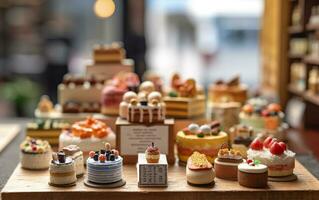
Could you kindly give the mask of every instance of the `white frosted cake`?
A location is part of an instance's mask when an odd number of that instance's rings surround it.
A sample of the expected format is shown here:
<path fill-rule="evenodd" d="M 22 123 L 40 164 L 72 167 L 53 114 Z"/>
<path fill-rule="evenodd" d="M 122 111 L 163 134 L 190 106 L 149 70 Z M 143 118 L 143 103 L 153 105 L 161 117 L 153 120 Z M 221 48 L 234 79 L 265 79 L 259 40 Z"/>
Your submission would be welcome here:
<path fill-rule="evenodd" d="M 90 117 L 86 120 L 77 122 L 72 125 L 71 130 L 65 130 L 60 134 L 59 141 L 59 149 L 61 150 L 65 147 L 71 145 L 77 145 L 82 151 L 84 156 L 84 160 L 88 159 L 88 155 L 91 150 L 97 151 L 103 148 L 105 143 L 107 142 L 115 146 L 115 135 L 113 131 L 105 123 Z"/>
<path fill-rule="evenodd" d="M 57 153 L 53 153 L 52 157 L 53 159 L 51 162 L 49 172 L 50 170 L 50 180 L 49 184 L 55 186 L 59 186 L 74 185 L 77 179 L 76 176 L 74 160 L 70 157 L 66 157 L 65 153 L 63 152 L 59 152 Z"/>
<path fill-rule="evenodd" d="M 64 152 L 66 156 L 70 156 L 74 161 L 75 169 L 77 178 L 78 177 L 83 176 L 84 172 L 84 162 L 83 153 L 78 146 L 74 145 L 70 145 L 63 148 L 63 152 Z"/>
<path fill-rule="evenodd" d="M 21 151 L 20 158 L 22 168 L 35 170 L 38 169 L 45 169 L 49 168 L 49 166 L 51 158 L 51 148 L 48 142 L 43 140 L 35 139 L 28 137 L 21 143 L 20 147 Z"/>
<path fill-rule="evenodd" d="M 268 175 L 274 177 L 279 177 L 292 175 L 295 165 L 295 153 L 287 149 L 286 144 L 282 142 L 278 142 L 275 138 L 269 137 L 262 142 L 259 138 L 255 139 L 250 146 L 250 148 L 247 152 L 248 158 L 249 159 L 259 160 L 263 164 L 268 166 Z"/>
<path fill-rule="evenodd" d="M 103 149 L 99 150 L 101 151 L 93 152 L 95 151 L 90 152 L 90 156 L 87 160 L 87 178 L 89 182 L 100 184 L 108 184 L 117 182 L 122 180 L 122 173 L 123 159 L 115 149 L 111 150 L 111 145 L 107 143 L 106 143 L 105 147 L 107 148 Z"/>

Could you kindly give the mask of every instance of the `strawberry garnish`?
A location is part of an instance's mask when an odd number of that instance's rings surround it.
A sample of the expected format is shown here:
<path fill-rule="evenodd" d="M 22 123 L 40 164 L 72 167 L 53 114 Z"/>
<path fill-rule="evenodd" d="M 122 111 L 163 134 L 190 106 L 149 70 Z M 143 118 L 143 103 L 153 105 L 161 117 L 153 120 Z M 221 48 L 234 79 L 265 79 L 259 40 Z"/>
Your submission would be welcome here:
<path fill-rule="evenodd" d="M 284 153 L 284 149 L 281 145 L 280 146 L 278 142 L 274 142 L 271 146 L 270 148 L 270 152 L 275 155 L 280 155 Z"/>
<path fill-rule="evenodd" d="M 287 147 L 285 143 L 283 142 L 279 142 L 278 144 L 285 150 L 287 150 Z"/>
<path fill-rule="evenodd" d="M 261 139 L 257 138 L 250 144 L 250 148 L 254 150 L 262 150 L 263 148 L 263 143 L 259 140 Z"/>
<path fill-rule="evenodd" d="M 269 148 L 270 144 L 273 140 L 273 137 L 269 136 L 264 140 L 263 144 L 265 148 Z"/>

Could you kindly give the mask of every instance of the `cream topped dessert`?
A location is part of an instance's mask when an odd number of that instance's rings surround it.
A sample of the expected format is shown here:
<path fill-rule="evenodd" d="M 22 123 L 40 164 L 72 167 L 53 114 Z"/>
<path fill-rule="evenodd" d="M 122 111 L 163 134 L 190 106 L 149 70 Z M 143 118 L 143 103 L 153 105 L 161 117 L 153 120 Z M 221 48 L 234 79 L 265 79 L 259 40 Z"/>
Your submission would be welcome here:
<path fill-rule="evenodd" d="M 158 163 L 160 158 L 160 151 L 158 147 L 154 145 L 153 141 L 152 144 L 148 146 L 145 152 L 145 156 L 148 163 Z"/>
<path fill-rule="evenodd" d="M 187 180 L 189 183 L 197 185 L 209 184 L 213 182 L 215 177 L 215 174 L 214 169 L 212 165 L 207 159 L 205 155 L 198 152 L 194 152 L 189 158 L 187 162 L 186 170 L 186 174 Z"/>
<path fill-rule="evenodd" d="M 20 145 L 21 155 L 20 153 L 21 162 L 21 166 L 26 169 L 45 169 L 49 168 L 49 166 L 51 158 L 51 147 L 47 141 L 26 137 L 26 138 Z"/>
<path fill-rule="evenodd" d="M 76 176 L 79 177 L 83 175 L 84 173 L 84 162 L 83 153 L 77 145 L 70 145 L 63 148 L 63 153 L 64 151 L 65 155 L 70 157 L 74 160 L 75 166 Z"/>
<path fill-rule="evenodd" d="M 249 159 L 255 159 L 260 160 L 261 163 L 268 166 L 268 176 L 279 177 L 292 175 L 295 165 L 295 153 L 287 149 L 287 145 L 283 142 L 279 142 L 276 138 L 271 137 L 267 137 L 263 142 L 257 137 L 252 143 L 249 150 L 247 152 Z"/>
<path fill-rule="evenodd" d="M 246 187 L 259 188 L 263 188 L 267 186 L 268 174 L 268 167 L 265 165 L 260 163 L 260 162 L 261 161 L 248 159 L 247 161 L 242 163 L 238 165 L 238 180 L 239 184 Z"/>

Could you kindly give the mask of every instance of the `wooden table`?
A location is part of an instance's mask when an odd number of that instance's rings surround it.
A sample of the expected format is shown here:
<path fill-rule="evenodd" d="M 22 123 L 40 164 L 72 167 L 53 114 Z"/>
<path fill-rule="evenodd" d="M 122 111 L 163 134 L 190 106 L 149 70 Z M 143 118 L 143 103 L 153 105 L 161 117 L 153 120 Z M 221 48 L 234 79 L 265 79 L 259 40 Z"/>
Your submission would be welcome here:
<path fill-rule="evenodd" d="M 109 199 L 113 200 L 122 199 L 149 199 L 153 200 L 162 199 L 217 199 L 221 200 L 230 199 L 246 200 L 267 199 L 319 199 L 319 181 L 308 172 L 300 163 L 296 161 L 295 173 L 298 177 L 298 181 L 292 182 L 269 182 L 269 187 L 266 189 L 253 189 L 242 187 L 237 182 L 215 179 L 215 186 L 212 188 L 202 188 L 190 186 L 186 183 L 185 172 L 185 168 L 176 165 L 168 167 L 168 188 L 139 188 L 137 184 L 136 169 L 134 165 L 124 165 L 124 173 L 127 184 L 121 188 L 113 189 L 98 189 L 87 187 L 83 184 L 83 177 L 78 181 L 76 186 L 68 188 L 58 188 L 49 186 L 48 183 L 49 176 L 48 171 L 29 171 L 21 169 L 18 165 L 2 192 L 2 200 L 21 199 L 29 200 L 44 199 Z"/>

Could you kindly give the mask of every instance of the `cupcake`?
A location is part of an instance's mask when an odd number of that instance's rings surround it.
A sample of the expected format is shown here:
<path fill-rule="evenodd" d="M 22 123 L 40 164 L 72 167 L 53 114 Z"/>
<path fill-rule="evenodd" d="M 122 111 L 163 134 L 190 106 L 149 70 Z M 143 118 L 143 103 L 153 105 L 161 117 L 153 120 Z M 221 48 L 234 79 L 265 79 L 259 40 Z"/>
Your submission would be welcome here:
<path fill-rule="evenodd" d="M 148 163 L 158 163 L 160 158 L 160 151 L 158 147 L 154 145 L 153 141 L 152 144 L 148 146 L 145 152 L 145 156 Z"/>

